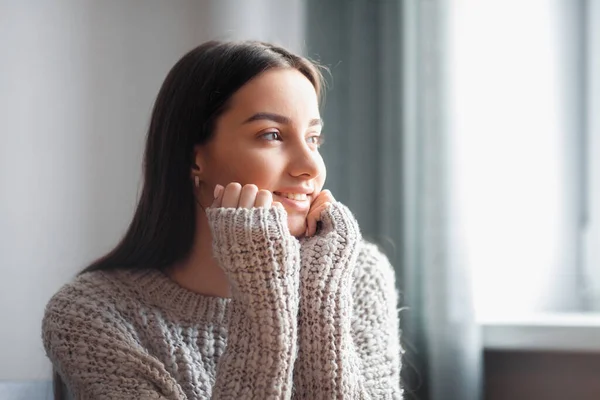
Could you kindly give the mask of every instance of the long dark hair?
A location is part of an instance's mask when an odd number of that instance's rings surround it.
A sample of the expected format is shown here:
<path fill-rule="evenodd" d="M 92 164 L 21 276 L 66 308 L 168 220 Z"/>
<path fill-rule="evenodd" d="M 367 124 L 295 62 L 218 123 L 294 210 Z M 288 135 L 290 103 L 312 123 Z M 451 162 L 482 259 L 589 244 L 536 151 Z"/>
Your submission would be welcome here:
<path fill-rule="evenodd" d="M 169 72 L 158 94 L 153 110 L 147 136 L 143 165 L 143 188 L 132 220 L 124 236 L 114 249 L 84 269 L 81 274 L 99 270 L 156 268 L 163 270 L 186 257 L 191 249 L 195 231 L 196 209 L 190 173 L 193 163 L 193 146 L 207 143 L 212 137 L 216 119 L 227 109 L 229 100 L 236 91 L 250 80 L 265 71 L 274 68 L 294 68 L 306 76 L 313 85 L 320 99 L 323 82 L 323 78 L 318 65 L 283 48 L 262 42 L 252 41 L 233 42 L 225 41 L 209 41 L 195 48 L 182 57 Z M 54 373 L 55 399 L 61 398 L 63 385 L 59 375 Z"/>

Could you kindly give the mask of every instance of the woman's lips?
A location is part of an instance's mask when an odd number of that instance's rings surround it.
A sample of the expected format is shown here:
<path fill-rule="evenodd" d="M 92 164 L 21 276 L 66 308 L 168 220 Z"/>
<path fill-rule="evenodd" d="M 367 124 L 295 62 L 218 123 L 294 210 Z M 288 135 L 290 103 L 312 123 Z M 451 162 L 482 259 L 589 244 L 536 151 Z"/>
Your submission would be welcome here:
<path fill-rule="evenodd" d="M 273 192 L 274 197 L 275 197 L 274 201 L 279 201 L 286 209 L 290 209 L 298 212 L 302 212 L 306 213 L 309 211 L 311 203 L 311 195 L 291 196 L 287 195 L 287 196 L 277 192 Z"/>

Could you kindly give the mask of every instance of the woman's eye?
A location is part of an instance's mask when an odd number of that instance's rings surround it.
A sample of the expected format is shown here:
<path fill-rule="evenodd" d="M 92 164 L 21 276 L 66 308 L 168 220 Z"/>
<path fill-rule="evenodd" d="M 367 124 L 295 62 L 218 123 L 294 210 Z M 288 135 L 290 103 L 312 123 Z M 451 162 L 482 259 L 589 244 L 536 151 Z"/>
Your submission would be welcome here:
<path fill-rule="evenodd" d="M 310 144 L 314 144 L 318 146 L 322 145 L 323 143 L 323 139 L 321 136 L 317 135 L 313 136 L 311 136 L 307 138 L 307 140 L 309 143 Z"/>
<path fill-rule="evenodd" d="M 269 132 L 262 135 L 261 134 L 262 138 L 263 138 L 269 141 L 281 140 L 281 136 L 280 136 L 279 132 Z"/>

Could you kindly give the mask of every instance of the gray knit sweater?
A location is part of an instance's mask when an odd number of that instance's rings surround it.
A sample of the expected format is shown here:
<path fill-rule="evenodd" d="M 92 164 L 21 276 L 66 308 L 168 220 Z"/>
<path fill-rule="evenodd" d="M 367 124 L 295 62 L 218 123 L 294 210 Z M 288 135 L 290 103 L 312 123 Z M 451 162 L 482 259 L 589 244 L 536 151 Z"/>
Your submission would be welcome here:
<path fill-rule="evenodd" d="M 394 273 L 386 257 L 374 246 L 363 241 L 355 219 L 347 208 L 338 203 L 323 211 L 321 231 L 314 237 L 298 240 L 288 233 L 286 211 L 278 207 L 267 209 L 209 209 L 207 213 L 213 236 L 213 254 L 228 276 L 232 287 L 232 299 L 203 296 L 182 288 L 158 270 L 95 272 L 83 274 L 62 288 L 48 303 L 43 322 L 43 342 L 48 355 L 76 399 L 401 399 L 399 326 Z"/>

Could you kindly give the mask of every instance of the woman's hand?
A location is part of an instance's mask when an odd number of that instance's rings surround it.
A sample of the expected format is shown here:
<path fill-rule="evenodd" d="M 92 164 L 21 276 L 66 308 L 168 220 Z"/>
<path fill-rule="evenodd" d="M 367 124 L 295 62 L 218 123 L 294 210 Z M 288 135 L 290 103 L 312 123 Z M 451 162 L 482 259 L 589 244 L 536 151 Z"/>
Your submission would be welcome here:
<path fill-rule="evenodd" d="M 317 230 L 317 226 L 321 219 L 322 212 L 336 201 L 329 190 L 324 190 L 319 193 L 316 199 L 312 203 L 310 208 L 306 219 L 307 223 L 307 229 L 305 235 L 306 237 L 310 237 L 314 235 Z"/>
<path fill-rule="evenodd" d="M 272 193 L 267 190 L 259 190 L 257 186 L 253 184 L 248 184 L 243 186 L 239 183 L 233 182 L 224 187 L 220 185 L 216 185 L 214 192 L 214 200 L 211 206 L 213 208 L 217 208 L 221 207 L 228 208 L 269 208 L 273 206 L 280 206 L 282 205 L 278 202 L 273 203 Z"/>

